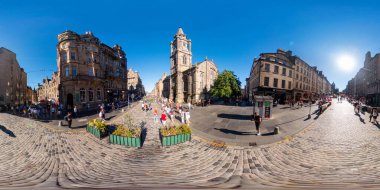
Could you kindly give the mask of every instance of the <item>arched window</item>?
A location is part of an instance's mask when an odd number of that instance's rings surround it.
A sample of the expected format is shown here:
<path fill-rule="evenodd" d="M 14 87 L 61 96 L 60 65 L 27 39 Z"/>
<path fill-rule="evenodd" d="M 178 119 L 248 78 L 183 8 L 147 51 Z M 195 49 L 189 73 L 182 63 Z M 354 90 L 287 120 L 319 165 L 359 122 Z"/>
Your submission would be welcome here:
<path fill-rule="evenodd" d="M 88 91 L 88 97 L 89 95 L 88 100 L 91 101 L 89 102 L 94 101 L 94 93 L 92 88 L 89 88 Z"/>
<path fill-rule="evenodd" d="M 183 59 L 183 64 L 186 65 L 187 63 L 186 56 L 184 54 Z"/>
<path fill-rule="evenodd" d="M 85 89 L 84 88 L 80 88 L 80 100 L 81 102 L 85 102 Z"/>

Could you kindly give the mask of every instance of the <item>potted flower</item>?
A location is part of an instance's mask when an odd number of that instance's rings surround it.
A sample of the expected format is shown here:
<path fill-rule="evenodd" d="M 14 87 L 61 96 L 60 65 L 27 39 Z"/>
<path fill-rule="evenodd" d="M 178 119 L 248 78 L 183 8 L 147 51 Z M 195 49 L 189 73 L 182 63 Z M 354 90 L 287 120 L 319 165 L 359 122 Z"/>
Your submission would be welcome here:
<path fill-rule="evenodd" d="M 87 132 L 91 133 L 92 134 L 98 138 L 100 139 L 100 138 L 104 137 L 108 134 L 107 125 L 100 119 L 95 119 L 89 122 L 88 123 L 86 128 Z"/>
<path fill-rule="evenodd" d="M 191 139 L 191 131 L 190 127 L 186 124 L 182 124 L 178 126 L 172 126 L 168 128 L 167 127 L 161 128 L 159 130 L 160 138 L 163 146 L 168 146 L 177 144 L 192 140 Z"/>
<path fill-rule="evenodd" d="M 142 141 L 141 137 L 142 131 L 141 127 L 133 123 L 132 119 L 127 115 L 122 119 L 124 120 L 123 124 L 118 124 L 115 126 L 115 130 L 111 132 L 109 139 L 111 144 L 116 144 L 129 146 L 134 147 L 141 147 L 142 145 Z"/>

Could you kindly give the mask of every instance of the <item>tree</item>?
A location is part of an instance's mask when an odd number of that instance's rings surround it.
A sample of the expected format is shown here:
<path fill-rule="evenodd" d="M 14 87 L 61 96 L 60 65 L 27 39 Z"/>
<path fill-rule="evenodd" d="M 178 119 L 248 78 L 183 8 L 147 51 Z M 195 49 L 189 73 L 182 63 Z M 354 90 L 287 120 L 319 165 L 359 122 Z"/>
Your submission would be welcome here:
<path fill-rule="evenodd" d="M 238 78 L 233 72 L 233 71 L 224 70 L 223 72 L 219 74 L 217 79 L 215 80 L 214 85 L 210 90 L 211 97 L 218 98 L 228 99 L 232 97 L 238 98 L 237 97 L 242 95 L 240 87 L 241 83 Z"/>

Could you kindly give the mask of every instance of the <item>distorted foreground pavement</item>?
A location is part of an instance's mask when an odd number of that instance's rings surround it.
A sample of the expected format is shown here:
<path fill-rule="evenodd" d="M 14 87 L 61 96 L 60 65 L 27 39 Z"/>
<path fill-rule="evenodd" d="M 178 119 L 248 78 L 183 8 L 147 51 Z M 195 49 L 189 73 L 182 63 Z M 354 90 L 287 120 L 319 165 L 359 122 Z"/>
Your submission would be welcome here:
<path fill-rule="evenodd" d="M 138 115 L 137 120 L 145 120 L 148 132 L 146 140 L 142 149 L 128 148 L 118 145 L 110 145 L 106 138 L 100 141 L 84 131 L 54 131 L 41 126 L 36 122 L 6 114 L 0 114 L 0 189 L 16 189 L 21 188 L 34 189 L 75 188 L 112 188 L 147 189 L 151 187 L 164 189 L 175 188 L 232 188 L 237 187 L 250 189 L 255 188 L 276 188 L 376 188 L 380 188 L 380 129 L 374 125 L 368 122 L 368 115 L 364 116 L 365 124 L 354 115 L 352 106 L 345 102 L 341 104 L 334 104 L 308 128 L 289 141 L 256 147 L 234 147 L 218 148 L 196 138 L 190 142 L 170 147 L 161 147 L 158 138 L 158 125 L 152 122 L 151 113 L 142 114 L 137 105 L 133 114 Z"/>

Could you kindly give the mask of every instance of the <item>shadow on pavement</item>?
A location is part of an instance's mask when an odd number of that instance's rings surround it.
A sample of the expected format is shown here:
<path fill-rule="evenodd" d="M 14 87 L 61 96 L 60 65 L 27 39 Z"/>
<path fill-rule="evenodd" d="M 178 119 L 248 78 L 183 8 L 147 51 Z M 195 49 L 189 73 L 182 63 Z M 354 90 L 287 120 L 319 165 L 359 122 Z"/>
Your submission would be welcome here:
<path fill-rule="evenodd" d="M 248 132 L 244 132 L 227 129 L 219 128 L 215 128 L 213 129 L 218 130 L 222 132 L 227 134 L 242 135 L 253 135 L 256 133 Z"/>
<path fill-rule="evenodd" d="M 146 121 L 145 123 L 144 121 L 140 123 L 141 131 L 141 147 L 143 146 L 147 135 L 147 128 L 145 127 L 146 123 Z"/>
<path fill-rule="evenodd" d="M 302 117 L 297 118 L 293 120 L 287 121 L 282 123 L 278 123 L 278 124 L 272 126 L 274 127 L 289 123 L 299 120 L 304 118 L 306 116 L 302 116 Z"/>
<path fill-rule="evenodd" d="M 216 115 L 221 118 L 231 119 L 242 120 L 251 120 L 252 118 L 252 116 L 251 115 L 247 115 L 231 114 L 227 114 L 224 113 Z"/>
<path fill-rule="evenodd" d="M 15 138 L 17 136 L 10 130 L 9 130 L 4 126 L 0 125 L 0 129 L 5 133 L 7 134 L 11 137 Z"/>
<path fill-rule="evenodd" d="M 262 134 L 262 136 L 272 136 L 276 134 L 274 132 L 270 132 L 268 133 Z"/>

